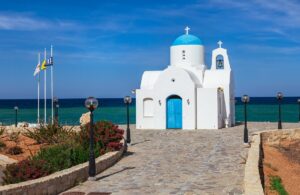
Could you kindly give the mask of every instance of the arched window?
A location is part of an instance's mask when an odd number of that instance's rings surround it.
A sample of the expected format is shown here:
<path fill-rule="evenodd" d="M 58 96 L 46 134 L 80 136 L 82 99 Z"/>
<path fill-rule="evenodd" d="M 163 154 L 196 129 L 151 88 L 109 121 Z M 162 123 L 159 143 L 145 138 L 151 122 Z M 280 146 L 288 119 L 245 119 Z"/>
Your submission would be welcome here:
<path fill-rule="evenodd" d="M 216 69 L 224 69 L 224 59 L 222 55 L 218 55 L 216 58 Z"/>
<path fill-rule="evenodd" d="M 153 99 L 151 98 L 145 98 L 143 101 L 143 113 L 144 117 L 152 117 L 154 114 L 154 106 Z"/>

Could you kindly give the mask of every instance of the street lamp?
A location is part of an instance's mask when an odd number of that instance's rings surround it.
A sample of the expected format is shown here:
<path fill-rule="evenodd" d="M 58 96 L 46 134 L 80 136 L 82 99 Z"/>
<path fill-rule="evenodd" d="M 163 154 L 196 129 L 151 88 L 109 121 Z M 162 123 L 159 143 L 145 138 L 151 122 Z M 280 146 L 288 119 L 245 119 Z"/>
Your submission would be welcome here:
<path fill-rule="evenodd" d="M 55 119 L 58 126 L 59 123 L 58 113 L 59 109 L 59 104 L 56 104 L 56 108 Z"/>
<path fill-rule="evenodd" d="M 297 100 L 298 104 L 298 119 L 300 123 L 300 99 Z"/>
<path fill-rule="evenodd" d="M 244 143 L 247 144 L 248 144 L 248 135 L 247 120 L 247 104 L 249 103 L 250 99 L 248 95 L 243 95 L 243 97 L 241 99 L 244 104 Z"/>
<path fill-rule="evenodd" d="M 283 94 L 280 92 L 277 93 L 278 107 L 278 129 L 282 129 L 282 125 L 281 112 L 281 102 L 283 98 Z"/>
<path fill-rule="evenodd" d="M 85 100 L 85 106 L 90 112 L 90 146 L 89 163 L 89 180 L 95 180 L 96 170 L 95 162 L 94 147 L 94 138 L 93 121 L 93 112 L 98 106 L 98 101 L 97 99 L 93 97 L 90 97 Z"/>
<path fill-rule="evenodd" d="M 14 107 L 15 113 L 15 127 L 17 127 L 18 121 L 18 107 L 16 106 Z"/>
<path fill-rule="evenodd" d="M 53 101 L 55 109 L 54 120 L 54 124 L 58 125 L 58 106 L 59 108 L 58 103 L 58 98 L 56 97 L 54 97 Z"/>
<path fill-rule="evenodd" d="M 130 144 L 131 142 L 130 130 L 129 123 L 129 105 L 132 101 L 132 98 L 129 96 L 125 96 L 124 99 L 124 103 L 126 104 L 127 118 L 127 123 L 126 138 L 126 143 Z"/>

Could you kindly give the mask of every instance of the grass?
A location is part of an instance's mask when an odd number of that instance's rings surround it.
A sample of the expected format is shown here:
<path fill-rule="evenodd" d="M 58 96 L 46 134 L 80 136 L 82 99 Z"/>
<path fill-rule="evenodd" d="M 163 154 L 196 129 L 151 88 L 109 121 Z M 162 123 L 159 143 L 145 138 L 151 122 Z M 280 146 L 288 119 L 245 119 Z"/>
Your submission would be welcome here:
<path fill-rule="evenodd" d="M 276 191 L 276 193 L 277 191 L 279 195 L 288 195 L 288 194 L 283 185 L 282 182 L 281 178 L 278 176 L 270 176 L 271 184 L 271 189 Z"/>

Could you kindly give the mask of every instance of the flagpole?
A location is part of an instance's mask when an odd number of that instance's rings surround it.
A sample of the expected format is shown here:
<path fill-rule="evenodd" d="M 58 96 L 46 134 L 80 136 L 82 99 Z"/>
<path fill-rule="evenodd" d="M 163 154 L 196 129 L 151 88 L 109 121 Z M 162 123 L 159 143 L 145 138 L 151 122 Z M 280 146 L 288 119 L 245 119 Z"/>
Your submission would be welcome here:
<path fill-rule="evenodd" d="M 54 104 L 53 99 L 53 63 L 51 66 L 51 108 L 52 120 L 52 124 L 54 123 L 54 119 L 53 106 L 54 105 L 53 102 Z M 51 57 L 50 55 L 51 59 L 49 60 L 52 60 L 53 54 L 53 47 L 51 44 Z"/>
<path fill-rule="evenodd" d="M 40 124 L 40 71 L 38 74 L 38 100 L 37 104 L 38 108 L 37 113 L 37 124 Z M 41 68 L 40 65 L 40 53 L 38 53 L 38 59 L 39 69 Z"/>
<path fill-rule="evenodd" d="M 46 91 L 47 86 L 46 81 L 47 81 L 46 76 L 47 76 L 46 72 L 47 74 L 47 69 L 45 69 L 44 72 L 44 124 L 48 123 L 47 122 L 47 117 L 46 106 L 47 102 Z M 44 54 L 44 60 L 46 60 L 46 49 L 45 47 Z"/>

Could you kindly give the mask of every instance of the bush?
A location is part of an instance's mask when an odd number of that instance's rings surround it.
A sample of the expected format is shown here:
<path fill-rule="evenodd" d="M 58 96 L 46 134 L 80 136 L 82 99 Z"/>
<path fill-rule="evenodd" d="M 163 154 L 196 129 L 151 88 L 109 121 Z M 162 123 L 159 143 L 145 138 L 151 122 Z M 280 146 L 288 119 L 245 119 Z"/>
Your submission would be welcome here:
<path fill-rule="evenodd" d="M 122 147 L 122 143 L 119 142 L 123 139 L 124 130 L 119 128 L 118 126 L 113 124 L 113 123 L 106 121 L 99 121 L 101 122 L 96 122 L 94 128 L 94 142 L 98 144 L 104 148 L 106 150 L 118 150 Z M 85 146 L 86 147 L 88 147 L 89 143 L 90 133 L 90 125 L 89 123 L 82 127 L 81 126 L 81 130 L 79 134 L 79 138 L 78 142 Z"/>
<path fill-rule="evenodd" d="M 10 148 L 7 150 L 7 153 L 13 155 L 17 155 L 23 153 L 22 148 L 19 147 L 19 146 L 15 146 Z"/>
<path fill-rule="evenodd" d="M 38 161 L 32 160 L 24 160 L 17 163 L 11 164 L 6 166 L 6 169 L 2 172 L 4 173 L 3 180 L 3 184 L 7 184 L 18 183 L 20 182 L 29 180 L 34 179 L 45 176 L 49 174 L 50 174 L 48 165 L 45 161 L 41 160 L 36 160 Z"/>
<path fill-rule="evenodd" d="M 28 130 L 27 128 L 27 132 L 24 133 L 24 135 L 35 140 L 38 144 L 55 144 L 65 142 L 72 136 L 72 128 L 68 129 L 64 128 L 64 127 L 57 124 L 50 124 L 46 125 L 40 124 L 40 127 L 35 129 L 34 131 Z"/>
<path fill-rule="evenodd" d="M 283 185 L 282 182 L 281 178 L 277 176 L 270 176 L 271 184 L 271 189 L 276 191 L 279 195 L 288 195 L 288 194 Z"/>
<path fill-rule="evenodd" d="M 89 157 L 89 143 L 90 127 L 88 123 L 87 125 L 82 127 L 80 132 L 76 133 L 57 125 L 52 125 L 42 126 L 34 131 L 27 130 L 25 136 L 32 138 L 38 143 L 51 144 L 43 148 L 34 156 L 27 160 L 22 161 L 16 164 L 9 165 L 4 172 L 4 184 L 17 183 L 19 182 L 38 178 L 73 166 L 88 161 Z M 104 122 L 95 122 L 94 135 L 95 146 L 94 148 L 95 158 L 109 151 L 119 150 L 122 146 L 120 142 L 123 137 L 124 131 L 112 123 L 104 121 Z"/>
<path fill-rule="evenodd" d="M 116 151 L 121 149 L 123 145 L 122 143 L 118 142 L 109 142 L 107 145 L 108 150 L 111 151 Z"/>
<path fill-rule="evenodd" d="M 89 157 L 89 150 L 78 144 L 57 144 L 59 145 L 50 146 L 42 149 L 32 158 L 35 160 L 43 160 L 47 162 L 51 168 L 51 172 L 53 172 L 65 169 L 81 163 L 88 161 Z M 100 154 L 100 149 L 101 149 L 99 145 L 96 145 L 96 146 L 94 151 L 97 158 Z"/>

